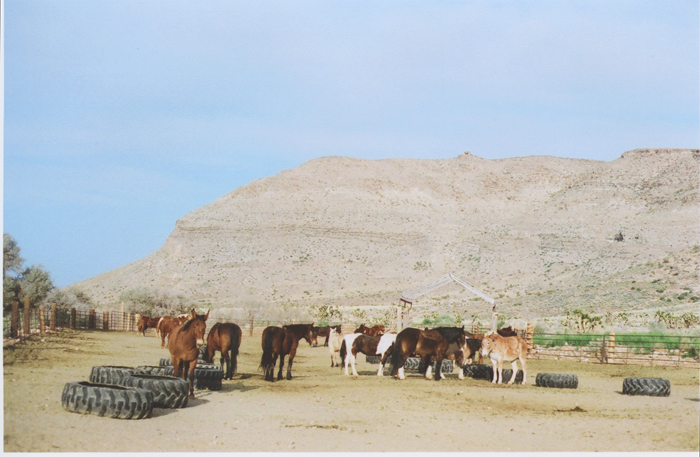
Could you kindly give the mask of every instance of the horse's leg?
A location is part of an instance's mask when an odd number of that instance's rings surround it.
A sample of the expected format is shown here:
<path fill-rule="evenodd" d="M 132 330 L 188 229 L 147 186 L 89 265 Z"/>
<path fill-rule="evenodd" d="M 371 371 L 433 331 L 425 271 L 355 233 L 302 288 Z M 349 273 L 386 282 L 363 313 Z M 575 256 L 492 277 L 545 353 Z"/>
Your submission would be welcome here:
<path fill-rule="evenodd" d="M 521 355 L 519 358 L 521 363 L 521 368 L 523 372 L 523 379 L 522 384 L 524 385 L 526 382 L 526 358 Z"/>
<path fill-rule="evenodd" d="M 165 335 L 162 331 L 161 333 L 161 340 L 162 338 L 161 347 L 164 348 L 165 346 Z"/>
<path fill-rule="evenodd" d="M 272 357 L 272 363 L 267 367 L 265 375 L 265 380 L 268 381 L 273 382 L 274 380 L 274 372 L 275 366 L 277 362 L 278 356 L 278 354 L 274 354 Z"/>
<path fill-rule="evenodd" d="M 277 378 L 278 380 L 282 380 L 283 378 L 283 371 L 285 358 L 285 354 L 281 353 L 280 356 L 280 363 L 279 370 Z"/>
<path fill-rule="evenodd" d="M 355 366 L 356 355 L 351 351 L 350 354 L 350 358 L 353 376 L 358 376 Z"/>
<path fill-rule="evenodd" d="M 174 356 L 171 357 L 171 361 L 173 368 L 173 376 L 179 378 L 181 373 L 180 368 L 180 363 L 179 359 Z"/>
<path fill-rule="evenodd" d="M 512 375 L 509 381 L 508 380 L 508 384 L 513 384 L 518 370 L 517 365 L 517 359 L 516 359 L 512 361 Z"/>
<path fill-rule="evenodd" d="M 422 356 L 421 358 L 426 370 L 425 373 L 425 378 L 431 380 L 429 379 L 433 379 L 432 368 L 432 357 L 429 355 L 425 355 L 427 356 Z"/>
<path fill-rule="evenodd" d="M 194 398 L 194 387 L 195 373 L 196 361 L 194 361 L 189 363 L 189 386 L 190 384 L 189 391 L 189 395 Z"/>
<path fill-rule="evenodd" d="M 499 363 L 494 359 L 492 357 L 491 362 L 492 360 L 493 370 L 493 378 L 492 383 L 496 383 L 498 379 L 498 372 L 497 367 L 498 367 L 497 363 Z"/>
<path fill-rule="evenodd" d="M 330 337 L 331 336 L 326 336 L 325 339 L 324 343 L 324 347 L 328 347 L 329 346 L 328 341 Z"/>
<path fill-rule="evenodd" d="M 435 380 L 437 381 L 441 380 L 445 378 L 445 376 L 442 372 L 442 365 L 443 357 L 439 354 L 436 359 L 436 369 Z"/>
<path fill-rule="evenodd" d="M 503 357 L 499 357 L 498 360 L 497 364 L 498 368 L 498 379 L 497 383 L 500 384 L 502 384 L 503 379 L 502 375 L 503 363 Z"/>
<path fill-rule="evenodd" d="M 298 344 L 298 343 L 293 345 L 290 351 L 288 358 L 288 363 L 286 379 L 289 380 L 293 379 L 292 378 L 291 371 L 292 370 L 293 360 L 295 356 Z"/>

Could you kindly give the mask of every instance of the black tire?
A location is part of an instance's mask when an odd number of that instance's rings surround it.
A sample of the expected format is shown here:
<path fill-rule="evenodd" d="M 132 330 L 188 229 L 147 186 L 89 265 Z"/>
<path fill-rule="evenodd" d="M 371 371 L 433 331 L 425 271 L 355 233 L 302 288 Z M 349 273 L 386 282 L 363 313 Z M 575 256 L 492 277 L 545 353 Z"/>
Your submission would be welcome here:
<path fill-rule="evenodd" d="M 443 360 L 442 367 L 442 373 L 452 373 L 454 368 L 454 362 L 451 360 Z M 426 372 L 423 364 L 421 359 L 417 359 L 419 360 L 418 371 L 422 373 Z M 432 370 L 434 374 L 436 370 L 436 365 L 437 361 L 433 361 L 432 366 Z"/>
<path fill-rule="evenodd" d="M 372 356 L 366 355 L 366 362 L 372 364 L 379 364 L 381 361 L 381 356 Z"/>
<path fill-rule="evenodd" d="M 203 359 L 198 359 L 197 362 L 197 368 L 220 368 L 220 365 L 206 363 Z M 161 358 L 159 364 L 162 367 L 168 366 L 172 366 L 172 362 L 171 358 Z"/>
<path fill-rule="evenodd" d="M 136 368 L 134 375 L 135 374 L 143 374 L 163 376 L 172 376 L 173 371 L 172 367 L 162 366 L 140 366 Z"/>
<path fill-rule="evenodd" d="M 540 387 L 561 388 L 565 388 L 576 389 L 578 386 L 578 379 L 577 375 L 573 374 L 545 373 L 538 373 L 535 381 L 535 385 Z"/>
<path fill-rule="evenodd" d="M 477 379 L 483 379 L 489 381 L 493 381 L 493 367 L 490 365 L 469 364 L 464 366 L 464 375 L 467 377 L 471 377 Z M 512 369 L 504 369 L 502 371 L 502 383 L 507 383 L 512 376 Z M 522 370 L 518 370 L 514 383 L 517 384 L 522 384 L 524 375 Z"/>
<path fill-rule="evenodd" d="M 414 371 L 412 370 L 418 371 L 421 364 L 421 359 L 417 357 L 410 357 L 405 361 L 404 366 L 404 370 L 409 371 Z"/>
<path fill-rule="evenodd" d="M 658 378 L 637 378 L 632 377 L 623 379 L 623 389 L 622 393 L 626 395 L 640 395 L 662 397 L 666 397 L 670 395 L 671 385 L 669 380 Z"/>
<path fill-rule="evenodd" d="M 214 391 L 222 389 L 223 371 L 220 366 L 201 368 L 198 363 L 195 369 L 195 379 L 194 388 L 198 390 L 208 389 Z M 174 376 L 174 371 L 172 366 L 161 367 L 163 371 L 158 375 L 170 376 Z"/>
<path fill-rule="evenodd" d="M 150 416 L 153 408 L 153 394 L 146 390 L 113 385 L 109 385 L 86 382 L 70 382 L 65 385 L 61 399 L 63 408 L 68 411 L 83 414 L 89 414 L 106 417 L 124 419 L 142 419 Z"/>
<path fill-rule="evenodd" d="M 112 385 L 122 385 L 122 381 L 125 376 L 133 374 L 136 370 L 132 367 L 116 366 L 94 366 L 92 369 L 89 379 L 90 383 Z"/>
<path fill-rule="evenodd" d="M 132 387 L 147 390 L 153 394 L 153 406 L 161 408 L 182 408 L 187 406 L 189 390 L 189 384 L 186 380 L 170 376 L 143 374 L 134 374 L 124 377 L 123 382 L 125 387 Z"/>
<path fill-rule="evenodd" d="M 465 377 L 469 377 L 477 379 L 483 379 L 491 381 L 493 376 L 492 366 L 483 364 L 470 364 L 464 366 L 464 373 Z"/>

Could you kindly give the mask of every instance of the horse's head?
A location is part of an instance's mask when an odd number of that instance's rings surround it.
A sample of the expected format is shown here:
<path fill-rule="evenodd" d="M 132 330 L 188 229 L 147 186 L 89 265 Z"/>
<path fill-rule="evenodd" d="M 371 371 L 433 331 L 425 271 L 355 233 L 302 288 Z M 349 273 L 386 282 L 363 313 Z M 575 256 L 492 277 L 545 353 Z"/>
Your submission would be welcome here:
<path fill-rule="evenodd" d="M 204 343 L 204 336 L 206 329 L 206 320 L 208 319 L 209 311 L 204 315 L 198 315 L 193 308 L 191 314 L 191 324 L 190 324 L 193 329 L 195 335 L 197 347 L 201 347 Z"/>
<path fill-rule="evenodd" d="M 304 337 L 308 341 L 310 346 L 316 346 L 317 344 L 317 338 L 318 330 L 314 331 L 314 327 L 313 323 L 309 325 Z"/>
<path fill-rule="evenodd" d="M 496 334 L 489 332 L 484 334 L 483 341 L 482 339 L 481 346 L 482 356 L 486 357 L 490 354 L 494 347 L 496 336 Z"/>
<path fill-rule="evenodd" d="M 366 329 L 367 329 L 364 323 L 359 326 L 353 333 L 365 333 Z"/>

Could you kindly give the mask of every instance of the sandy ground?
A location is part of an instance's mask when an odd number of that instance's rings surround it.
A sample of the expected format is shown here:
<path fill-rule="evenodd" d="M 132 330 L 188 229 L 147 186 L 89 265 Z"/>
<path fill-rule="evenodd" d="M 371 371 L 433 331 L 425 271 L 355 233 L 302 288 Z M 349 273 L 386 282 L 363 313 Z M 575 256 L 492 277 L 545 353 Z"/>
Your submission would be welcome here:
<path fill-rule="evenodd" d="M 152 417 L 144 420 L 120 420 L 75 414 L 63 410 L 60 399 L 65 382 L 88 380 L 92 365 L 157 365 L 160 358 L 168 355 L 151 333 L 147 338 L 127 333 L 66 332 L 4 349 L 4 451 L 111 451 L 562 451 L 698 451 L 700 415 L 698 370 L 604 365 L 538 360 L 529 363 L 528 386 L 497 386 L 482 380 L 458 380 L 455 373 L 442 382 L 427 381 L 414 374 L 404 381 L 376 377 L 376 366 L 359 361 L 357 378 L 345 377 L 339 369 L 331 369 L 327 348 L 311 348 L 303 341 L 294 363 L 294 380 L 266 383 L 257 369 L 261 354 L 259 334 L 244 337 L 237 376 L 218 392 L 198 391 L 186 408 L 175 410 L 154 409 Z M 672 396 L 664 398 L 622 396 L 622 378 L 628 376 L 662 377 L 672 381 Z M 574 390 L 539 388 L 533 385 L 537 372 L 577 373 L 580 387 Z"/>

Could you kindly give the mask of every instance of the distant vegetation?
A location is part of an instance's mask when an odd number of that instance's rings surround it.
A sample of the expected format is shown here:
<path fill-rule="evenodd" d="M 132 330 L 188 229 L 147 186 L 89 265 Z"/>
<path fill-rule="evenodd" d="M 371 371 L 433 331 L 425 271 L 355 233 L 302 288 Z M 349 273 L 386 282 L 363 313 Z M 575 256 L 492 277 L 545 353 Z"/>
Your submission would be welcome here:
<path fill-rule="evenodd" d="M 41 265 L 35 265 L 25 268 L 23 259 L 20 254 L 21 249 L 14 238 L 9 233 L 4 233 L 3 240 L 3 311 L 9 310 L 13 301 L 22 302 L 29 296 L 31 306 L 35 306 L 43 302 L 47 296 L 54 288 L 49 272 Z"/>

